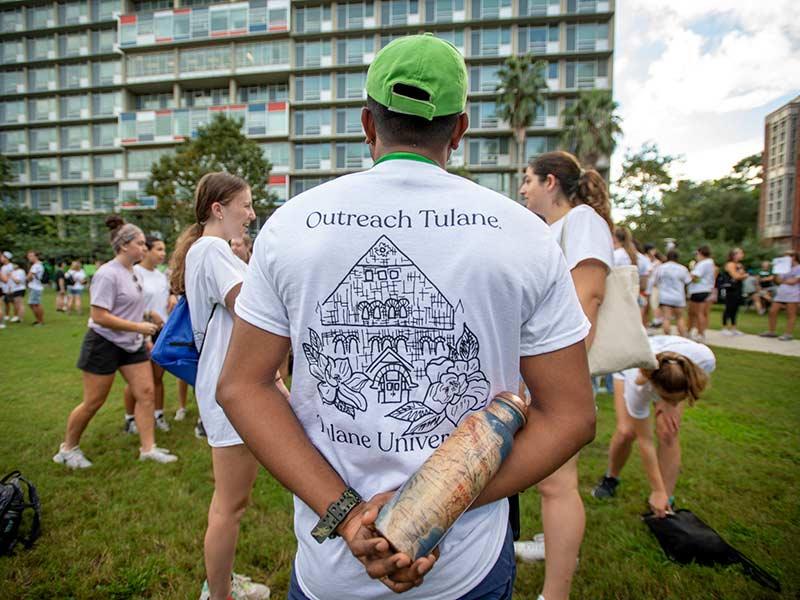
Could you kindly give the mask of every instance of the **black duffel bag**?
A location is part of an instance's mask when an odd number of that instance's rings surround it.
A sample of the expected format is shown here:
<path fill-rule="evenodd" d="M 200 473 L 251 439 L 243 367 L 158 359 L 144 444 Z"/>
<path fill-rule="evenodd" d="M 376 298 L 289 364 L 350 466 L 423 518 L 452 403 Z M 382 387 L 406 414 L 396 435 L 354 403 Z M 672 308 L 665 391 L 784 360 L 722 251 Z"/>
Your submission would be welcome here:
<path fill-rule="evenodd" d="M 20 542 L 29 549 L 41 534 L 40 515 L 40 503 L 36 487 L 23 477 L 20 472 L 15 470 L 8 474 L 0 480 L 0 556 L 12 554 L 16 545 Z M 33 511 L 32 522 L 26 536 L 22 533 L 21 528 L 25 511 L 29 509 Z M 27 486 L 27 501 L 25 490 L 22 485 Z"/>

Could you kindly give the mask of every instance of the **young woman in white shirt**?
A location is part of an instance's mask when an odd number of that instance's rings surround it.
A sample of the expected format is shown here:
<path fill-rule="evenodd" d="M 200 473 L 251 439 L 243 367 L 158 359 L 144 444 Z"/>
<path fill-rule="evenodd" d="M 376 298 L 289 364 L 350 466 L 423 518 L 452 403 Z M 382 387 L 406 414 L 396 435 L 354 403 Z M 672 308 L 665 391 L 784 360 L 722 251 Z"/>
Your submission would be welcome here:
<path fill-rule="evenodd" d="M 582 309 L 591 322 L 592 328 L 585 342 L 588 350 L 593 341 L 598 312 L 604 298 L 606 277 L 614 262 L 611 210 L 605 181 L 596 170 L 583 170 L 575 157 L 565 152 L 548 152 L 533 159 L 527 168 L 520 192 L 525 198 L 527 207 L 544 218 L 550 226 L 554 238 L 560 242 Z M 578 488 L 577 455 L 537 486 L 542 499 L 542 517 L 547 551 L 545 557 L 546 569 L 542 597 L 547 600 L 564 600 L 568 598 L 585 527 L 585 512 Z M 529 544 L 533 551 L 537 542 L 518 543 L 521 553 L 525 552 L 523 544 Z"/>
<path fill-rule="evenodd" d="M 638 251 L 636 244 L 630 231 L 626 227 L 616 226 L 614 230 L 613 240 L 614 246 L 614 266 L 636 265 L 639 276 L 639 295 L 637 299 L 641 312 L 643 324 L 647 325 L 646 321 L 648 309 L 649 295 L 651 288 L 648 284 L 648 279 L 652 266 L 650 259 L 644 254 Z"/>
<path fill-rule="evenodd" d="M 81 262 L 76 260 L 72 262 L 71 266 L 66 275 L 68 283 L 68 299 L 66 312 L 68 313 L 74 310 L 76 314 L 81 314 L 82 304 L 82 293 L 88 277 L 82 267 Z"/>
<path fill-rule="evenodd" d="M 14 264 L 7 283 L 9 294 L 12 299 L 14 307 L 15 315 L 11 320 L 12 323 L 21 323 L 24 319 L 25 309 L 24 298 L 27 286 L 27 274 L 25 270 L 18 265 Z"/>
<path fill-rule="evenodd" d="M 142 287 L 145 303 L 146 314 L 160 329 L 164 325 L 175 300 L 170 291 L 168 279 L 157 267 L 164 262 L 166 255 L 165 244 L 161 239 L 153 236 L 146 236 L 145 241 L 147 250 L 141 262 L 134 266 L 134 275 Z M 155 393 L 154 400 L 154 409 L 155 426 L 162 431 L 169 431 L 170 427 L 163 414 L 164 403 L 163 368 L 151 360 Z M 124 392 L 125 416 L 124 432 L 129 433 L 137 433 L 134 416 L 135 399 L 127 385 Z M 146 343 L 148 351 L 152 351 L 158 336 L 156 332 Z"/>
<path fill-rule="evenodd" d="M 652 511 L 661 518 L 672 508 L 672 498 L 680 470 L 681 450 L 679 439 L 680 424 L 685 400 L 691 407 L 708 385 L 708 374 L 714 370 L 716 362 L 713 352 L 706 346 L 678 336 L 655 336 L 648 339 L 660 365 L 654 370 L 630 369 L 614 375 L 614 393 L 617 424 L 610 444 L 608 469 L 592 492 L 593 496 L 599 499 L 609 498 L 616 495 L 620 474 L 629 456 L 634 440 L 638 444 L 651 489 L 648 502 Z M 654 443 L 653 420 L 659 444 L 657 450 Z M 651 420 L 651 404 L 656 416 Z"/>
<path fill-rule="evenodd" d="M 686 305 L 686 285 L 692 281 L 692 277 L 686 267 L 678 262 L 679 256 L 677 250 L 670 250 L 667 254 L 667 261 L 660 266 L 654 277 L 654 285 L 659 289 L 659 305 L 663 314 L 663 328 L 666 335 L 671 334 L 673 320 L 676 321 L 678 332 L 680 336 L 686 337 L 687 333 L 686 323 L 684 317 L 684 309 Z"/>
<path fill-rule="evenodd" d="M 690 333 L 696 328 L 695 341 L 705 342 L 705 332 L 708 326 L 710 310 L 713 300 L 713 294 L 717 271 L 709 246 L 703 245 L 697 249 L 695 256 L 696 261 L 691 271 L 692 280 L 688 287 L 689 301 L 689 322 L 688 326 Z"/>
<path fill-rule="evenodd" d="M 216 387 L 233 326 L 234 305 L 246 271 L 246 264 L 234 254 L 229 244 L 231 238 L 243 236 L 248 225 L 255 217 L 249 185 L 239 177 L 224 172 L 208 173 L 201 179 L 195 193 L 195 223 L 185 230 L 178 240 L 170 264 L 170 282 L 173 292 L 187 296 L 197 349 L 202 351 L 199 361 L 195 389 L 200 414 L 212 453 L 214 491 L 209 509 L 204 551 L 207 578 L 200 596 L 201 600 L 224 600 L 230 597 L 256 599 L 269 597 L 269 588 L 232 572 L 240 520 L 248 503 L 258 469 L 258 462 L 242 441 L 216 400 Z"/>

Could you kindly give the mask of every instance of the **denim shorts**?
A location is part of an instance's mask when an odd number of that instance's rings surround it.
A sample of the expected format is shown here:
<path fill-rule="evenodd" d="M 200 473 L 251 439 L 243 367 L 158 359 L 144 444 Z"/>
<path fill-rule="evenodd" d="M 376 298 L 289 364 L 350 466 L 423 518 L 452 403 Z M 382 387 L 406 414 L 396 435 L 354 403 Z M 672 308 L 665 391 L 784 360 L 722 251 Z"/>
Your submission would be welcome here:
<path fill-rule="evenodd" d="M 43 290 L 31 289 L 29 287 L 29 291 L 28 304 L 31 305 L 37 305 L 41 304 L 41 299 Z"/>
<path fill-rule="evenodd" d="M 511 600 L 516 574 L 516 567 L 512 533 L 509 525 L 501 553 L 491 570 L 479 584 L 458 600 Z M 302 591 L 297 581 L 294 570 L 292 570 L 289 590 L 287 600 L 310 600 Z M 401 593 L 397 598 L 403 598 Z"/>

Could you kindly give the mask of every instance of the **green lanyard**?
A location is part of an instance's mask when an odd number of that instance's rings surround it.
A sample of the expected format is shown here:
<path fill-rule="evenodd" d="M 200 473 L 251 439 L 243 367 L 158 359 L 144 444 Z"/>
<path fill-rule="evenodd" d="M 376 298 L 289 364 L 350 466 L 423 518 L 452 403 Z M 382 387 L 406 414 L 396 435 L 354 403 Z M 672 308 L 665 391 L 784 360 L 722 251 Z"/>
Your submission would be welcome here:
<path fill-rule="evenodd" d="M 374 162 L 374 166 L 387 161 L 400 159 L 409 160 L 431 164 L 436 166 L 440 166 L 434 160 L 418 154 L 409 152 L 398 151 L 389 153 L 383 156 Z"/>

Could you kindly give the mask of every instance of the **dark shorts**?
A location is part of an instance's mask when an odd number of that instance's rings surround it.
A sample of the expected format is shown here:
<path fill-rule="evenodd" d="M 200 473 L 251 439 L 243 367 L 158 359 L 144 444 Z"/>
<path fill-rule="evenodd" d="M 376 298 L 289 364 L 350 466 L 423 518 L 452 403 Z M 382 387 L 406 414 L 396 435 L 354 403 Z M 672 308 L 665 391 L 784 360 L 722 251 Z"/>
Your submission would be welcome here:
<path fill-rule="evenodd" d="M 76 367 L 90 373 L 100 375 L 109 375 L 115 373 L 120 367 L 149 361 L 149 357 L 144 345 L 134 352 L 128 352 L 105 338 L 90 328 L 84 337 Z"/>
<path fill-rule="evenodd" d="M 511 528 L 508 527 L 505 542 L 497 561 L 484 579 L 474 588 L 458 600 L 511 600 L 516 573 L 516 565 Z M 303 593 L 292 570 L 289 590 L 287 600 L 309 600 L 307 596 Z M 398 598 L 402 598 L 401 594 Z"/>
<path fill-rule="evenodd" d="M 16 298 L 24 297 L 26 290 L 18 290 L 13 292 L 9 292 L 5 294 L 5 301 L 11 303 Z"/>
<path fill-rule="evenodd" d="M 704 292 L 702 293 L 694 293 L 690 295 L 690 301 L 697 303 L 702 303 L 706 301 L 710 296 L 710 292 Z"/>

